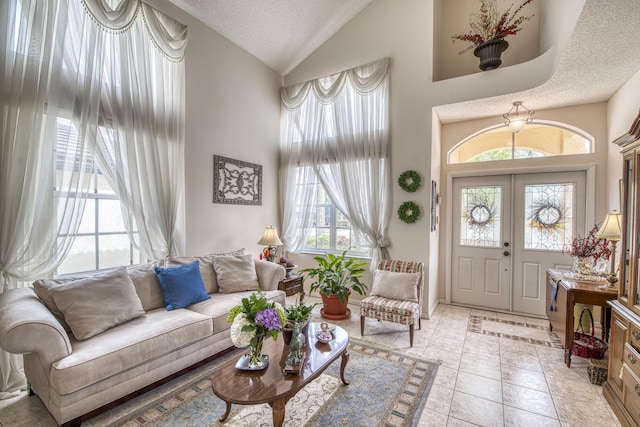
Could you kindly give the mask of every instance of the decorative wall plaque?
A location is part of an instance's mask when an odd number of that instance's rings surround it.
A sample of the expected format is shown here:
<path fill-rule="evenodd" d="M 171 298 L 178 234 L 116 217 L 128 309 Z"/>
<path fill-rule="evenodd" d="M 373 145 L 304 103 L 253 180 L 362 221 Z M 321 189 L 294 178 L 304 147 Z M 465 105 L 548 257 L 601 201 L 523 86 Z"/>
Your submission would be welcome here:
<path fill-rule="evenodd" d="M 214 155 L 214 180 L 213 203 L 252 205 L 262 205 L 262 166 L 255 164 L 216 155 Z"/>

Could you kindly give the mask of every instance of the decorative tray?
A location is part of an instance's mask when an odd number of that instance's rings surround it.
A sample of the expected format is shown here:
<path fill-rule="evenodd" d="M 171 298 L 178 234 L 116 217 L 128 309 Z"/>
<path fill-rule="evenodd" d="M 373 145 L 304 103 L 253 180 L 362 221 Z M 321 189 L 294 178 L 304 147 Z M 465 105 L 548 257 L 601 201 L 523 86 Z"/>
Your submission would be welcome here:
<path fill-rule="evenodd" d="M 263 366 L 258 368 L 254 368 L 249 366 L 249 354 L 245 354 L 240 357 L 235 366 L 236 369 L 248 371 L 257 371 L 265 369 L 268 365 L 269 361 L 269 355 L 263 354 L 261 357 L 263 362 Z"/>

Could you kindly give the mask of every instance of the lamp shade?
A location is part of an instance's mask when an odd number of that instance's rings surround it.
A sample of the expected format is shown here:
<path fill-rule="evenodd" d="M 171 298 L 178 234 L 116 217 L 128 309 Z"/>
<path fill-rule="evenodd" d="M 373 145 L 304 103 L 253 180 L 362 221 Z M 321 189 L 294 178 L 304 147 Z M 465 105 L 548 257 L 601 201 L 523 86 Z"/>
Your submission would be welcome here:
<path fill-rule="evenodd" d="M 525 116 L 520 115 L 510 120 L 507 126 L 509 127 L 511 131 L 516 133 L 522 130 L 525 126 L 527 122 L 527 117 Z"/>
<path fill-rule="evenodd" d="M 505 125 L 509 127 L 512 132 L 516 133 L 520 131 L 524 128 L 527 123 L 532 122 L 535 111 L 527 108 L 523 105 L 522 101 L 517 101 L 512 103 L 512 107 L 508 113 L 503 114 L 504 121 Z M 520 113 L 520 108 L 521 108 L 527 113 Z"/>
<path fill-rule="evenodd" d="M 604 238 L 608 240 L 615 241 L 620 240 L 621 234 L 621 214 L 614 210 L 613 212 L 607 215 L 603 223 L 600 228 L 595 235 L 595 237 L 600 238 Z"/>
<path fill-rule="evenodd" d="M 264 228 L 265 229 L 263 234 L 261 238 L 257 243 L 260 245 L 269 246 L 276 246 L 283 245 L 278 235 L 276 227 L 270 226 Z"/>

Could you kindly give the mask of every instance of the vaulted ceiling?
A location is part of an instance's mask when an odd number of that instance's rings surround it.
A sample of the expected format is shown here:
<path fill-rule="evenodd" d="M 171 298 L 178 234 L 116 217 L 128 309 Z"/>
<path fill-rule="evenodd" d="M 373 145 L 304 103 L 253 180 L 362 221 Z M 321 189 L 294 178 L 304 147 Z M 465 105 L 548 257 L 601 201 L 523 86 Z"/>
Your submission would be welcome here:
<path fill-rule="evenodd" d="M 368 5 L 373 0 L 169 0 L 195 17 L 282 75 L 286 75 Z M 640 69 L 640 0 L 587 0 L 569 43 L 550 78 L 544 83 L 519 95 L 538 110 L 605 101 Z M 500 114 L 518 95 L 482 99 L 437 107 L 436 111 L 443 123 L 475 118 L 473 114 Z M 460 16 L 467 21 L 468 16 Z M 451 49 L 460 49 L 452 45 Z"/>

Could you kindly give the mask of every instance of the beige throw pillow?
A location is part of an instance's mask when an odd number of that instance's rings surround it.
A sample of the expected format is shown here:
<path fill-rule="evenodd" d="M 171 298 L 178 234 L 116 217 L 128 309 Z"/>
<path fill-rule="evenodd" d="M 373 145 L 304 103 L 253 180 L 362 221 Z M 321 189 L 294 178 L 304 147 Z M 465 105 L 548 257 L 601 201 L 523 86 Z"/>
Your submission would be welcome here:
<path fill-rule="evenodd" d="M 219 292 L 218 285 L 212 262 L 212 258 L 218 256 L 229 256 L 244 255 L 246 249 L 242 248 L 237 250 L 229 252 L 217 253 L 194 257 L 169 257 L 167 260 L 166 267 L 176 266 L 189 264 L 196 260 L 199 261 L 200 271 L 205 287 L 206 292 L 209 294 Z"/>
<path fill-rule="evenodd" d="M 49 289 L 50 294 L 63 315 L 77 340 L 85 340 L 115 326 L 141 316 L 145 313 L 125 267 L 121 267 L 104 273 L 66 283 Z"/>
<path fill-rule="evenodd" d="M 220 293 L 230 293 L 243 291 L 256 290 L 260 287 L 255 267 L 255 262 L 251 253 L 246 255 L 224 256 L 216 256 L 212 258 L 213 265 L 217 278 L 218 285 Z"/>
<path fill-rule="evenodd" d="M 67 283 L 87 277 L 87 274 L 74 274 L 60 277 L 53 279 L 40 279 L 35 281 L 33 285 L 35 293 L 64 328 L 66 332 L 70 333 L 71 329 L 65 320 L 63 314 L 56 305 L 54 300 L 49 291 L 51 288 Z"/>
<path fill-rule="evenodd" d="M 394 272 L 383 270 L 376 270 L 371 295 L 379 296 L 391 299 L 411 301 L 418 302 L 418 284 L 420 277 L 420 272 L 412 273 Z"/>

